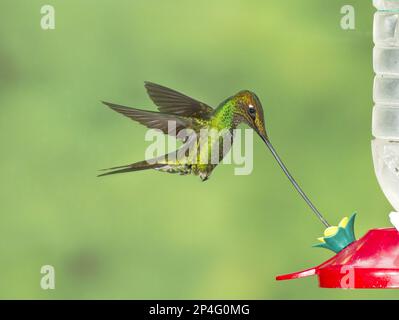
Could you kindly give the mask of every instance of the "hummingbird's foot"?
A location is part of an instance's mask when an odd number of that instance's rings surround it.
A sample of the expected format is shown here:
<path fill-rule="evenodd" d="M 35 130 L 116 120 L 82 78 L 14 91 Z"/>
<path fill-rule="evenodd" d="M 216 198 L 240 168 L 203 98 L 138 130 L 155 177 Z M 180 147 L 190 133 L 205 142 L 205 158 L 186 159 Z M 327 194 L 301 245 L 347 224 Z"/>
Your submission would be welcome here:
<path fill-rule="evenodd" d="M 201 177 L 202 182 L 204 182 L 209 179 L 209 177 L 208 173 L 201 172 L 200 174 L 199 172 L 200 179 Z"/>
<path fill-rule="evenodd" d="M 343 249 L 356 240 L 354 233 L 354 222 L 356 215 L 354 212 L 350 218 L 344 217 L 337 226 L 332 226 L 327 228 L 324 232 L 324 236 L 317 239 L 322 242 L 313 246 L 315 247 L 319 247 L 328 249 L 333 251 L 336 253 L 340 252 Z"/>

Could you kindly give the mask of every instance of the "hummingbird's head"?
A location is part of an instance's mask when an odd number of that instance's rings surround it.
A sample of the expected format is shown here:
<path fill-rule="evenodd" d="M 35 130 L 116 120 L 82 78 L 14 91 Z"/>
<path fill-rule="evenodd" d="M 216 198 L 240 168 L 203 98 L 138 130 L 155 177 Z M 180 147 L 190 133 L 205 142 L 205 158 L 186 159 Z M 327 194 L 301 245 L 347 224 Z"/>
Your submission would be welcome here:
<path fill-rule="evenodd" d="M 259 99 L 255 93 L 248 90 L 244 90 L 237 93 L 233 98 L 236 106 L 236 110 L 235 112 L 241 121 L 247 124 L 258 133 L 263 140 L 267 139 L 267 135 L 265 127 L 263 108 Z"/>

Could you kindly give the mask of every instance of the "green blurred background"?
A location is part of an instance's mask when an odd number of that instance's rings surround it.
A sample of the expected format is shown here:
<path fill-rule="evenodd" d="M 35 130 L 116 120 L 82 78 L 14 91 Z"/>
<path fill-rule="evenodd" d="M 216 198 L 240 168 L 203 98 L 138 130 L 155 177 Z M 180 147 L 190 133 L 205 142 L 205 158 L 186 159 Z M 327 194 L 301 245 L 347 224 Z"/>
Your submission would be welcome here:
<path fill-rule="evenodd" d="M 234 165 L 225 165 L 217 168 L 209 181 L 202 183 L 198 177 L 183 177 L 150 171 L 98 179 L 96 175 L 98 169 L 142 159 L 148 142 L 144 142 L 145 128 L 107 109 L 99 101 L 106 100 L 143 108 L 154 109 L 143 87 L 143 80 L 158 82 L 214 105 L 244 87 L 257 92 L 264 106 L 268 130 L 276 147 L 294 175 L 327 218 L 335 225 L 343 216 L 359 211 L 356 229 L 358 237 L 371 228 L 389 226 L 388 214 L 391 209 L 375 178 L 370 150 L 372 97 L 372 17 L 374 10 L 370 1 L 338 1 L 322 0 L 282 1 L 192 0 L 44 1 L 0 0 L 0 169 L 1 173 L 0 196 L 0 298 L 56 298 L 191 299 L 396 298 L 398 291 L 351 291 L 318 289 L 316 278 L 276 283 L 274 276 L 313 266 L 331 257 L 331 253 L 311 247 L 324 229 L 293 189 L 259 139 L 255 137 L 254 172 L 248 176 L 234 176 Z M 40 287 L 40 267 L 46 264 L 54 265 L 56 272 L 56 290 L 43 291 Z M 43 31 L 40 27 L 40 7 L 48 3 L 55 7 L 56 30 Z M 356 11 L 356 30 L 342 31 L 340 8 L 351 3 Z"/>

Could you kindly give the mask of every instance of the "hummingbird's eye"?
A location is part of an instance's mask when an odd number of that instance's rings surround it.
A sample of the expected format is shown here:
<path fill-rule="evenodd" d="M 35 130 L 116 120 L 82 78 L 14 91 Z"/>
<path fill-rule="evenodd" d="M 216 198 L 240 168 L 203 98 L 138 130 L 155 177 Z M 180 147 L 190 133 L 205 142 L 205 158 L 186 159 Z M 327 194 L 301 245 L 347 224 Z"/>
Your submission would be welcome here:
<path fill-rule="evenodd" d="M 253 105 L 249 105 L 249 113 L 252 119 L 255 119 L 256 115 L 256 110 L 254 106 Z"/>

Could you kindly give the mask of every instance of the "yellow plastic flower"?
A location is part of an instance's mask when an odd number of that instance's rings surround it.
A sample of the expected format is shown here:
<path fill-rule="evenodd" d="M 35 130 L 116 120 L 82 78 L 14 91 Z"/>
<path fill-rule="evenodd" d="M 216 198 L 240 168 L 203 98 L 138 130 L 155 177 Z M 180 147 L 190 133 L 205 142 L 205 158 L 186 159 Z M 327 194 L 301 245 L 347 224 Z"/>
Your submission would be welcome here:
<path fill-rule="evenodd" d="M 355 212 L 350 218 L 345 217 L 341 220 L 337 226 L 330 226 L 325 229 L 323 237 L 318 238 L 319 243 L 313 246 L 329 249 L 337 253 L 350 244 L 355 241 L 354 228 L 354 222 L 356 214 Z"/>
<path fill-rule="evenodd" d="M 325 229 L 323 237 L 319 237 L 318 240 L 323 243 L 325 242 L 324 239 L 326 237 L 330 237 L 336 235 L 339 229 L 339 227 L 344 228 L 347 226 L 349 219 L 348 217 L 344 217 L 339 223 L 338 226 L 331 226 Z"/>

